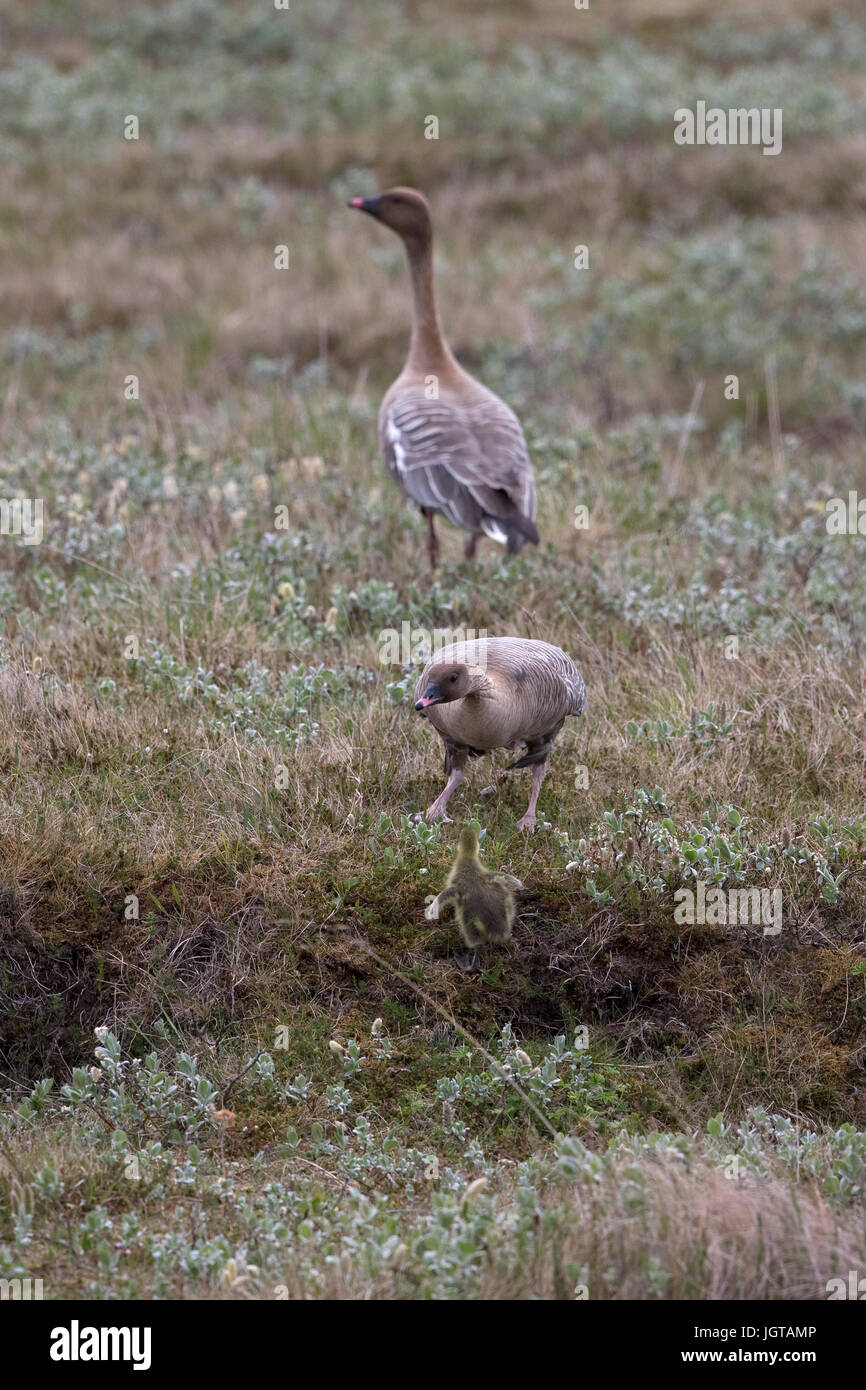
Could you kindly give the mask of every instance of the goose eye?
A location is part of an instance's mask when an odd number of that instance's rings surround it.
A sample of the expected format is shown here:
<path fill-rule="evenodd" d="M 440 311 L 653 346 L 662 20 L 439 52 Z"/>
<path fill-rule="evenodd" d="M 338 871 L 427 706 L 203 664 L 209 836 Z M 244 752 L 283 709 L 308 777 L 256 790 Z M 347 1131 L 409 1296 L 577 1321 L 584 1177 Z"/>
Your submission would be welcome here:
<path fill-rule="evenodd" d="M 451 683 L 455 682 L 457 678 L 456 674 L 452 674 L 450 678 Z"/>

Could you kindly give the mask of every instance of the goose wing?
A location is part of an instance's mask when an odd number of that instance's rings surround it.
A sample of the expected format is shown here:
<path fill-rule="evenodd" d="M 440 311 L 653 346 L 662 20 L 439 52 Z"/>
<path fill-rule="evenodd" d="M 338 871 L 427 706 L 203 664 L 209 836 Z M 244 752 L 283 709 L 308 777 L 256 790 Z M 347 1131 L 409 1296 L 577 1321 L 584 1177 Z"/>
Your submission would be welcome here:
<path fill-rule="evenodd" d="M 586 704 L 586 690 L 584 681 L 576 665 L 565 653 L 558 649 L 554 649 L 561 660 L 552 663 L 553 669 L 553 678 L 561 694 L 565 714 L 577 716 L 583 712 Z"/>
<path fill-rule="evenodd" d="M 515 698 L 523 699 L 528 707 L 549 712 L 555 718 L 581 714 L 586 704 L 585 684 L 575 663 L 560 647 L 539 640 L 505 637 L 488 639 L 487 658 L 489 665 L 505 673 L 515 693 Z"/>
<path fill-rule="evenodd" d="M 444 398 L 428 400 L 422 387 L 408 387 L 384 402 L 380 419 L 380 443 L 387 466 L 401 487 L 419 506 L 440 512 L 456 525 L 473 532 L 483 531 L 515 550 L 526 540 L 539 540 L 534 524 L 536 497 L 532 469 L 520 424 L 509 408 L 495 396 L 496 410 L 483 398 L 468 406 Z"/>

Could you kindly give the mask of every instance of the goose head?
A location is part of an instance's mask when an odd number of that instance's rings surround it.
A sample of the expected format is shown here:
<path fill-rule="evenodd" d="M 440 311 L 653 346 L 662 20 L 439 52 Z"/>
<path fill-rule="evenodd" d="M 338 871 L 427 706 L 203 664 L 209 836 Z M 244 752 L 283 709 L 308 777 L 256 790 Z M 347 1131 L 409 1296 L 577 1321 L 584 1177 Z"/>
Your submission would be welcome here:
<path fill-rule="evenodd" d="M 463 663 L 441 663 L 430 668 L 425 689 L 420 699 L 416 702 L 414 707 L 417 712 L 421 712 L 430 705 L 449 703 L 462 698 L 471 693 L 473 689 L 473 677 L 468 666 Z"/>
<path fill-rule="evenodd" d="M 348 206 L 363 211 L 396 232 L 408 246 L 421 245 L 429 241 L 432 235 L 432 222 L 429 205 L 423 195 L 416 190 L 406 187 L 395 187 L 371 198 L 355 197 L 349 201 Z"/>

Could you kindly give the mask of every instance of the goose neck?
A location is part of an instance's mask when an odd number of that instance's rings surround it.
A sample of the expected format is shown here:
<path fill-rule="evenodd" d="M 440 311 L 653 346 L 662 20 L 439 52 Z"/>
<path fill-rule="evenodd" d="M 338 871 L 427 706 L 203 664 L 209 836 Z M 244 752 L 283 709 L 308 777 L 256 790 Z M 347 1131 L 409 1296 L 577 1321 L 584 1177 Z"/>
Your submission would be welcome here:
<path fill-rule="evenodd" d="M 470 667 L 471 682 L 470 687 L 470 695 L 482 698 L 491 698 L 495 692 L 495 687 L 483 667 Z"/>
<path fill-rule="evenodd" d="M 453 360 L 443 336 L 434 289 L 432 236 L 407 246 L 412 287 L 413 301 L 412 332 L 408 364 L 410 369 L 423 374 L 434 373 L 451 365 Z"/>

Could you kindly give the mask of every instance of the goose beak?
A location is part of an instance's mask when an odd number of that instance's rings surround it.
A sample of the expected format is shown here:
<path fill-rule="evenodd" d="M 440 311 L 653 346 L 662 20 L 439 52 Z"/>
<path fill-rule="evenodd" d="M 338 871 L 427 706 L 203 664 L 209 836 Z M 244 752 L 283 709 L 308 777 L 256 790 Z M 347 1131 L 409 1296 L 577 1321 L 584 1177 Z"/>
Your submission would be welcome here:
<path fill-rule="evenodd" d="M 442 702 L 441 689 L 435 685 L 429 685 L 422 697 L 415 703 L 414 708 L 416 712 L 421 712 L 426 708 L 432 705 Z"/>
<path fill-rule="evenodd" d="M 374 216 L 378 214 L 379 199 L 376 197 L 366 199 L 362 197 L 354 197 L 348 202 L 347 206 L 351 208 L 356 208 Z"/>

